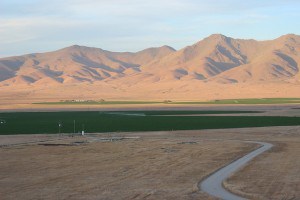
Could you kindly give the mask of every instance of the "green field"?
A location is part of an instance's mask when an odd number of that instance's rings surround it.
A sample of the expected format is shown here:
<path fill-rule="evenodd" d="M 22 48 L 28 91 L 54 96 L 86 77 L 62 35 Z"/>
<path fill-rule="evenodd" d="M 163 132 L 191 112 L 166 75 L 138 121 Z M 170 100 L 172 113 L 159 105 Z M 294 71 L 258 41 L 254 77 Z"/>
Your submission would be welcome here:
<path fill-rule="evenodd" d="M 228 99 L 218 100 L 203 102 L 174 102 L 174 104 L 300 104 L 300 98 L 268 98 L 256 99 L 252 98 L 254 99 Z"/>
<path fill-rule="evenodd" d="M 277 126 L 285 126 L 300 125 L 300 117 L 276 117 L 254 116 L 165 116 L 162 114 L 192 114 L 191 111 L 173 111 L 117 112 L 96 112 L 46 112 L 0 113 L 0 134 L 32 134 L 55 133 L 59 132 L 58 124 L 62 123 L 61 132 L 66 133 L 74 133 L 74 119 L 75 121 L 75 133 L 80 132 L 84 126 L 85 131 L 90 133 L 95 132 L 112 132 L 135 131 L 156 131 L 185 130 L 214 129 L 252 127 Z M 203 111 L 202 114 L 208 114 L 210 111 Z M 219 111 L 212 111 L 214 115 Z M 226 111 L 229 113 L 233 113 L 236 111 Z M 224 114 L 225 110 L 220 112 Z M 194 115 L 195 111 L 192 111 Z"/>
<path fill-rule="evenodd" d="M 177 110 L 179 111 L 174 110 L 170 111 L 171 110 L 162 110 L 160 111 L 137 111 L 115 112 L 117 111 L 109 112 L 102 112 L 102 114 L 106 114 L 133 115 L 144 115 L 148 116 L 167 115 L 190 115 L 209 114 L 238 114 L 257 113 L 262 113 L 265 111 L 202 111 L 184 110 Z"/>
<path fill-rule="evenodd" d="M 56 105 L 112 105 L 141 104 L 300 104 L 300 98 L 255 98 L 251 99 L 225 99 L 209 101 L 188 101 L 184 102 L 178 101 L 90 101 L 76 102 L 70 101 L 50 102 L 43 102 L 33 103 L 35 104 Z"/>

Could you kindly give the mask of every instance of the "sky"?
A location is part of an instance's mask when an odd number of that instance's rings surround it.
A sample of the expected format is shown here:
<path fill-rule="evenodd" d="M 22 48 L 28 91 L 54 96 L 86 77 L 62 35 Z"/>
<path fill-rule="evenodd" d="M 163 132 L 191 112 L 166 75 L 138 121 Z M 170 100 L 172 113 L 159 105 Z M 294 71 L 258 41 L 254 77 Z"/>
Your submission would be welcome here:
<path fill-rule="evenodd" d="M 263 40 L 274 39 L 285 34 L 292 33 L 300 35 L 300 0 L 251 0 L 246 1 L 238 0 L 49 0 L 0 0 L 0 57 L 20 55 L 31 53 L 52 51 L 76 44 L 85 46 L 96 47 L 112 51 L 128 51 L 135 52 L 146 48 L 167 45 L 179 49 L 192 44 L 214 33 L 218 33 L 235 38 Z"/>

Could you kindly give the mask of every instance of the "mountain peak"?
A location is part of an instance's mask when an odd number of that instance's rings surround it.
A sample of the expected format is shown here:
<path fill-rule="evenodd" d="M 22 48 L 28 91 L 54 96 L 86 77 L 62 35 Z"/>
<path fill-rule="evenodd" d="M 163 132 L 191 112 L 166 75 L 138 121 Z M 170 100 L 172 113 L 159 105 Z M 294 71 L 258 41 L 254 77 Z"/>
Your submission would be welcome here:
<path fill-rule="evenodd" d="M 67 49 L 79 49 L 92 48 L 92 47 L 83 46 L 75 44 L 76 45 L 71 45 L 71 46 L 64 48 Z"/>
<path fill-rule="evenodd" d="M 231 37 L 228 37 L 222 34 L 213 34 L 205 38 L 197 43 L 196 44 L 204 42 L 213 44 L 224 43 L 230 43 L 232 39 Z"/>
<path fill-rule="evenodd" d="M 222 34 L 213 34 L 211 35 L 204 39 L 220 40 L 223 40 L 228 38 L 228 37 Z"/>
<path fill-rule="evenodd" d="M 162 46 L 159 48 L 171 50 L 171 51 L 175 51 L 177 50 L 172 47 L 167 45 L 163 45 L 165 46 Z"/>
<path fill-rule="evenodd" d="M 289 42 L 294 43 L 298 43 L 300 40 L 300 36 L 295 34 L 287 34 L 285 35 L 278 37 L 280 38 L 274 39 L 277 41 L 287 43 L 291 43 Z"/>
<path fill-rule="evenodd" d="M 74 50 L 72 51 L 76 50 L 80 50 L 83 46 L 77 45 L 70 45 L 72 46 L 68 46 L 64 48 L 60 49 L 61 50 L 69 50 L 67 51 Z"/>
<path fill-rule="evenodd" d="M 293 39 L 300 38 L 300 36 L 295 34 L 285 34 L 287 35 L 283 35 L 278 38 L 279 39 Z"/>
<path fill-rule="evenodd" d="M 81 49 L 79 48 L 84 47 L 76 44 L 73 45 L 69 46 L 68 46 L 62 49 Z"/>
<path fill-rule="evenodd" d="M 151 51 L 151 54 L 157 54 L 159 52 L 172 52 L 176 51 L 175 49 L 169 46 L 165 45 L 163 46 L 157 47 L 153 47 L 142 50 L 138 52 L 135 53 L 144 53 L 142 52 L 146 53 L 144 52 L 150 53 Z"/>
<path fill-rule="evenodd" d="M 71 52 L 79 52 L 94 51 L 102 51 L 100 52 L 104 51 L 104 50 L 100 48 L 90 47 L 78 45 L 71 45 L 71 46 L 63 48 L 63 49 L 58 50 L 58 51 Z"/>
<path fill-rule="evenodd" d="M 299 36 L 295 34 L 290 33 L 288 34 L 283 35 L 280 37 L 289 37 L 287 38 L 295 37 L 299 37 Z"/>
<path fill-rule="evenodd" d="M 75 44 L 73 45 L 71 45 L 70 48 L 80 48 L 82 46 Z"/>

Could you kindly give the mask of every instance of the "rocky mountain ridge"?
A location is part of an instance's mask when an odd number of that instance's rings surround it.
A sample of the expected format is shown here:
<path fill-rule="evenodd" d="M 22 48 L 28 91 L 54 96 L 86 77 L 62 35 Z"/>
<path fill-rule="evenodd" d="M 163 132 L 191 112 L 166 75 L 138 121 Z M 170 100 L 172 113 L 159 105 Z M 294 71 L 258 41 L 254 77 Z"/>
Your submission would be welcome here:
<path fill-rule="evenodd" d="M 203 82 L 233 83 L 265 81 L 290 81 L 299 80 L 300 44 L 300 36 L 291 34 L 282 36 L 274 40 L 264 41 L 235 39 L 219 34 L 214 34 L 194 44 L 177 51 L 171 47 L 165 46 L 154 48 L 149 48 L 135 53 L 125 52 L 112 52 L 101 49 L 75 45 L 55 51 L 46 53 L 38 53 L 21 56 L 9 57 L 0 59 L 0 84 L 3 86 L 25 84 L 33 85 L 44 84 L 91 83 L 102 81 L 109 82 L 117 81 L 132 82 L 135 78 L 137 83 L 146 79 L 151 82 L 167 81 L 196 80 Z"/>

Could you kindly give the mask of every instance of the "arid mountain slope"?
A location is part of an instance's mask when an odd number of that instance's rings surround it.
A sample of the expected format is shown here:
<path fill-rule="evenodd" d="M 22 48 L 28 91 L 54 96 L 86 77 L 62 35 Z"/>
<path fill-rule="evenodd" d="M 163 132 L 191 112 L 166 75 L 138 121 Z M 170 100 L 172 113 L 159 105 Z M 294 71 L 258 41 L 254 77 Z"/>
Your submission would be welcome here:
<path fill-rule="evenodd" d="M 295 35 L 285 35 L 275 40 L 267 42 L 261 49 L 257 48 L 257 55 L 248 61 L 246 64 L 234 69 L 229 70 L 222 74 L 217 77 L 223 79 L 228 79 L 233 80 L 239 82 L 252 81 L 289 81 L 300 80 L 299 72 L 300 54 L 300 37 Z"/>
<path fill-rule="evenodd" d="M 166 46 L 155 48 L 151 48 L 135 53 L 126 53 L 111 52 L 96 48 L 92 48 L 75 45 L 54 52 L 34 54 L 0 59 L 0 81 L 4 82 L 4 84 L 30 84 L 49 83 L 53 82 L 64 83 L 72 82 L 74 83 L 99 81 L 111 77 L 120 77 L 125 75 L 127 71 L 139 71 L 140 66 L 153 60 L 158 59 L 175 51 L 173 48 Z"/>
<path fill-rule="evenodd" d="M 162 79 L 194 79 L 208 81 L 216 81 L 224 83 L 232 83 L 250 81 L 279 81 L 293 78 L 299 74 L 298 64 L 300 61 L 300 37 L 296 35 L 286 35 L 271 41 L 262 41 L 234 39 L 221 35 L 213 35 L 193 45 L 180 50 L 152 63 L 142 66 L 142 71 L 151 72 Z"/>
<path fill-rule="evenodd" d="M 300 58 L 300 36 L 291 34 L 282 36 L 273 40 L 263 41 L 235 39 L 218 34 L 214 34 L 192 45 L 177 51 L 167 46 L 146 49 L 137 53 L 123 52 L 111 52 L 100 49 L 81 46 L 76 45 L 52 52 L 31 54 L 0 59 L 0 87 L 2 97 L 8 99 L 13 95 L 24 98 L 56 97 L 60 99 L 67 98 L 88 98 L 139 99 L 208 99 L 260 97 L 291 97 L 300 96 L 300 74 L 299 70 Z M 85 97 L 80 96 L 79 93 L 84 93 Z"/>

